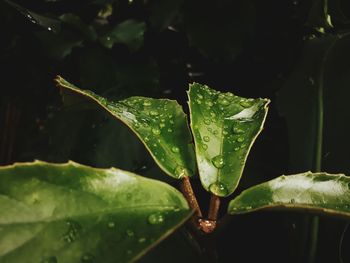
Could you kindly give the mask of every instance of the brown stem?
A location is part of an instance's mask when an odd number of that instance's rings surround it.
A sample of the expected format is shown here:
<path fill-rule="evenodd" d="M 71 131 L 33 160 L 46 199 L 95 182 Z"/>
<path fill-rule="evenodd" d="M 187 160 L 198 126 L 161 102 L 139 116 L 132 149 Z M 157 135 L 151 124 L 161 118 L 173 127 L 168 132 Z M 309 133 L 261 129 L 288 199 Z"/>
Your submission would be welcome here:
<path fill-rule="evenodd" d="M 217 196 L 213 194 L 211 196 L 209 209 L 208 214 L 208 219 L 214 221 L 216 221 L 218 216 L 218 213 L 220 205 L 220 197 Z"/>
<path fill-rule="evenodd" d="M 217 196 L 213 194 L 212 193 L 211 197 L 208 214 L 208 219 L 200 219 L 199 221 L 200 227 L 202 231 L 208 234 L 213 232 L 215 229 L 217 225 L 217 221 L 218 213 L 220 205 L 220 198 Z"/>
<path fill-rule="evenodd" d="M 200 208 L 193 190 L 188 176 L 184 176 L 181 181 L 180 186 L 181 191 L 184 195 L 189 204 L 190 207 L 195 211 L 195 215 L 196 219 L 200 218 L 202 217 L 202 213 Z"/>

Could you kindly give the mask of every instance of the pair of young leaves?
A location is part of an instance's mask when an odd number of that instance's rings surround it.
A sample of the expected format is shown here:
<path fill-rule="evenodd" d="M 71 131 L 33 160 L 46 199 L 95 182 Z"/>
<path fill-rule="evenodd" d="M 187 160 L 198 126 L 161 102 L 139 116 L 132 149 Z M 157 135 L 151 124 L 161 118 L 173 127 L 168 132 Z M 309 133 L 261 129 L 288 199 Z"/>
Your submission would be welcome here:
<path fill-rule="evenodd" d="M 33 163 L 24 163 L 0 168 L 0 206 L 5 212 L 0 215 L 0 262 L 127 262 L 136 260 L 187 220 L 191 216 L 191 212 L 184 197 L 175 189 L 164 183 L 144 178 L 128 172 L 117 169 L 97 169 L 80 165 L 73 162 L 58 165 L 38 161 Z M 92 100 L 129 126 L 143 142 L 161 168 L 169 175 L 176 178 L 194 175 L 197 165 L 201 180 L 205 189 L 219 196 L 227 196 L 234 191 L 239 181 L 249 149 L 262 127 L 267 111 L 268 100 L 249 100 L 237 97 L 229 93 L 223 94 L 198 84 L 193 84 L 189 91 L 191 123 L 195 146 L 192 143 L 192 139 L 185 115 L 179 105 L 174 101 L 135 97 L 113 103 L 88 91 L 80 90 L 59 77 L 57 81 L 61 87 L 82 95 Z M 264 208 L 300 208 L 321 211 L 348 217 L 350 212 L 349 178 L 342 175 L 304 173 L 291 176 L 284 176 L 251 188 L 247 190 L 230 202 L 228 210 L 229 214 L 242 213 Z"/>

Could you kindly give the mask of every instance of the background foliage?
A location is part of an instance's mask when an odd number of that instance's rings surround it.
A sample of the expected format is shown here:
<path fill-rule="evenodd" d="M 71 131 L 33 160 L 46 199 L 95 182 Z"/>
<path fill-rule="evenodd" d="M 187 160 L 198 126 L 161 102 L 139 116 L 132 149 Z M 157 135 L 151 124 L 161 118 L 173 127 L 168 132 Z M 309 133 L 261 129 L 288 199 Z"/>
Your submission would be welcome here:
<path fill-rule="evenodd" d="M 191 81 L 203 83 L 219 90 L 232 92 L 240 96 L 270 98 L 272 103 L 263 134 L 258 139 L 250 154 L 238 193 L 249 186 L 285 174 L 312 170 L 313 127 L 315 87 L 324 86 L 325 121 L 323 167 L 328 172 L 350 174 L 349 155 L 347 150 L 350 146 L 347 101 L 350 67 L 347 31 L 350 24 L 350 2 L 343 0 L 319 0 L 292 1 L 222 0 L 213 2 L 170 0 L 73 0 L 19 0 L 15 2 L 0 1 L 0 24 L 2 35 L 0 59 L 2 67 L 2 80 L 0 102 L 0 160 L 1 164 L 38 159 L 54 162 L 71 160 L 96 167 L 115 166 L 155 178 L 169 181 L 156 166 L 141 144 L 128 129 L 105 114 L 79 101 L 63 105 L 58 89 L 54 87 L 53 78 L 59 74 L 81 87 L 112 99 L 119 99 L 135 95 L 177 99 L 182 105 L 186 104 L 185 91 Z M 277 262 L 297 262 L 304 256 L 307 240 L 304 235 L 307 227 L 304 215 L 286 212 L 272 213 L 259 213 L 234 217 L 218 244 L 220 261 L 227 262 L 234 256 L 237 262 L 251 262 L 258 253 L 262 261 Z M 350 262 L 350 254 L 346 248 L 350 242 L 350 235 L 345 232 L 342 249 L 339 245 L 347 222 L 328 218 L 321 218 L 319 246 L 316 262 L 337 262 L 340 248 L 344 262 Z M 173 261 L 196 256 L 186 251 L 181 231 L 152 252 L 148 259 L 171 253 Z M 194 184 L 202 202 L 208 201 L 197 179 Z M 174 245 L 183 247 L 183 253 L 172 254 Z M 300 110 L 291 112 L 292 107 Z"/>

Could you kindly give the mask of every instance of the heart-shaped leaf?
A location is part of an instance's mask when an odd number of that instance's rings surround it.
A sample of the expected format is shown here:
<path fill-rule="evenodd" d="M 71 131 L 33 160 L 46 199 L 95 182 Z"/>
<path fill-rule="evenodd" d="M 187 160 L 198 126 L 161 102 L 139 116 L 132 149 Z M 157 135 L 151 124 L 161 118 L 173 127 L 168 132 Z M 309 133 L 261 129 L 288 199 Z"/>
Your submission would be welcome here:
<path fill-rule="evenodd" d="M 238 196 L 230 202 L 228 209 L 228 214 L 237 214 L 250 212 L 265 209 L 293 209 L 307 211 L 311 211 L 350 218 L 350 178 L 342 174 L 313 173 L 308 172 L 286 176 L 281 176 L 272 180 L 252 187 L 244 191 Z"/>
<path fill-rule="evenodd" d="M 241 177 L 249 151 L 256 138 L 261 131 L 267 114 L 269 99 L 247 99 L 233 95 L 232 93 L 223 93 L 213 90 L 206 86 L 195 83 L 191 85 L 188 93 L 191 118 L 191 128 L 194 135 L 196 154 L 200 178 L 203 186 L 207 190 L 218 196 L 227 196 L 233 193 L 237 186 Z"/>
<path fill-rule="evenodd" d="M 37 161 L 33 163 L 20 163 L 0 168 L 0 207 L 2 211 L 0 215 L 0 262 L 12 263 L 23 262 L 31 263 L 44 262 L 127 262 L 134 261 L 183 223 L 191 214 L 186 201 L 179 192 L 167 184 L 146 178 L 118 169 L 97 169 L 71 162 L 64 164 L 53 164 Z"/>
<path fill-rule="evenodd" d="M 131 128 L 144 144 L 151 154 L 158 165 L 169 175 L 175 178 L 181 178 L 184 176 L 191 176 L 195 171 L 194 149 L 190 132 L 187 122 L 187 118 L 181 107 L 176 101 L 165 99 L 156 99 L 141 97 L 132 97 L 116 102 L 109 101 L 102 97 L 88 90 L 81 90 L 60 77 L 56 77 L 56 81 L 60 87 L 67 89 L 90 99 Z"/>

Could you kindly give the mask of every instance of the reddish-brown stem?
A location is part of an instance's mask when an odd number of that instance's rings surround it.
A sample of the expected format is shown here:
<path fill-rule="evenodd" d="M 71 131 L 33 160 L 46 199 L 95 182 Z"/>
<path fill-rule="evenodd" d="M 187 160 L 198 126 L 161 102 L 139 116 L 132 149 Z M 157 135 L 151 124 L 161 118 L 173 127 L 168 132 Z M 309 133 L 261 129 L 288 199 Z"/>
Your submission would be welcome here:
<path fill-rule="evenodd" d="M 185 176 L 184 176 L 181 181 L 180 186 L 181 191 L 184 195 L 189 204 L 189 205 L 195 212 L 195 216 L 197 219 L 202 217 L 202 213 L 195 195 L 190 182 L 189 177 Z"/>
<path fill-rule="evenodd" d="M 208 234 L 213 232 L 215 229 L 217 225 L 217 221 L 218 213 L 220 205 L 220 198 L 217 196 L 213 194 L 212 193 L 211 197 L 208 214 L 208 219 L 202 219 L 199 221 L 201 230 L 206 233 Z"/>
<path fill-rule="evenodd" d="M 220 197 L 217 196 L 213 194 L 211 196 L 209 208 L 208 215 L 208 219 L 214 221 L 218 220 L 217 219 L 220 205 Z"/>

